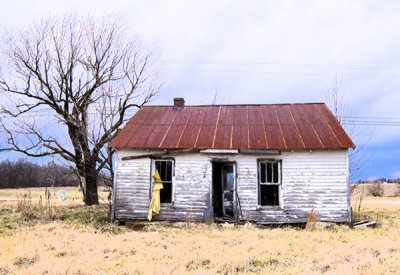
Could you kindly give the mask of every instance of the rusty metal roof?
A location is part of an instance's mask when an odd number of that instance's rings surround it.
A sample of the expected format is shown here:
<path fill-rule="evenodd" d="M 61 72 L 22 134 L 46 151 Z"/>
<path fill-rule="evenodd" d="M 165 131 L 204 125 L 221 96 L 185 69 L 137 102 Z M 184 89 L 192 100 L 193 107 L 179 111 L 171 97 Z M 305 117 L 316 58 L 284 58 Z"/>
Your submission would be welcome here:
<path fill-rule="evenodd" d="M 257 105 L 226 105 L 186 106 L 180 110 L 174 110 L 172 106 L 146 106 L 141 108 L 128 122 L 118 135 L 112 141 L 109 146 L 117 148 L 154 148 L 173 149 L 177 148 L 238 149 L 261 149 L 274 150 L 297 149 L 322 149 L 355 148 L 354 144 L 332 113 L 324 103 L 308 103 L 306 104 L 279 104 Z"/>

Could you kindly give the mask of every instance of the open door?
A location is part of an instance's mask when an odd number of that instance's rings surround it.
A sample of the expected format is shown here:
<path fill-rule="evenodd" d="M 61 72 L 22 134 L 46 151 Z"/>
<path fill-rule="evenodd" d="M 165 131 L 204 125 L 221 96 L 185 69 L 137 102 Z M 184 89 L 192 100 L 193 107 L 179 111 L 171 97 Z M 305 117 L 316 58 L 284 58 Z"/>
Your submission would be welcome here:
<path fill-rule="evenodd" d="M 236 220 L 236 196 L 235 163 L 213 162 L 213 204 L 214 218 L 222 220 Z"/>

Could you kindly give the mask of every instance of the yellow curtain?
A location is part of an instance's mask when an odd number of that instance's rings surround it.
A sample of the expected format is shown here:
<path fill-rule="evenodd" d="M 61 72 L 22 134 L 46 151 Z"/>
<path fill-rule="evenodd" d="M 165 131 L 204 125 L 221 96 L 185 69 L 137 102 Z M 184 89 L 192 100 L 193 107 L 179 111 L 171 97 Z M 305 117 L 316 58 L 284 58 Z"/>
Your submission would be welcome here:
<path fill-rule="evenodd" d="M 163 185 L 158 171 L 155 167 L 155 172 L 153 176 L 152 176 L 154 184 L 153 185 L 152 198 L 150 203 L 148 216 L 148 220 L 151 221 L 152 217 L 153 216 L 159 214 L 160 208 L 160 190 L 163 189 Z"/>

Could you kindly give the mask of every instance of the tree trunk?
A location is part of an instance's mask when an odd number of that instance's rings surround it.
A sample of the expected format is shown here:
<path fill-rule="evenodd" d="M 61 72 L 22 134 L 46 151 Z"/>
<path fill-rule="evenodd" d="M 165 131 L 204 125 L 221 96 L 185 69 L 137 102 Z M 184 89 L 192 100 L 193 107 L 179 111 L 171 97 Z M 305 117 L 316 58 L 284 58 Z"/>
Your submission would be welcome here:
<path fill-rule="evenodd" d="M 98 197 L 97 183 L 97 179 L 92 177 L 88 177 L 86 180 L 86 193 L 85 191 L 86 196 L 84 199 L 85 205 L 92 205 L 99 204 Z"/>
<path fill-rule="evenodd" d="M 87 171 L 86 170 L 86 175 L 85 180 L 86 178 L 85 186 L 84 199 L 85 205 L 92 205 L 99 204 L 98 195 L 98 178 L 95 170 L 94 168 Z"/>

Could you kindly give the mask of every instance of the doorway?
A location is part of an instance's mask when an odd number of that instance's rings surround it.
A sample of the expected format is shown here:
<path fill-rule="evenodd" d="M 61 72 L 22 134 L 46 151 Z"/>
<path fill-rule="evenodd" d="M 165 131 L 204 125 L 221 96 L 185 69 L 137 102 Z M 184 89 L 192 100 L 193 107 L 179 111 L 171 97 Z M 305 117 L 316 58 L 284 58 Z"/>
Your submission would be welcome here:
<path fill-rule="evenodd" d="M 213 194 L 212 192 L 213 210 L 214 218 L 217 220 L 236 220 L 236 190 L 235 163 L 229 162 L 222 162 L 214 161 L 212 164 L 212 178 Z"/>

